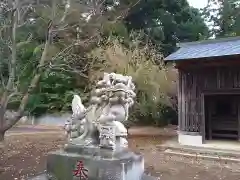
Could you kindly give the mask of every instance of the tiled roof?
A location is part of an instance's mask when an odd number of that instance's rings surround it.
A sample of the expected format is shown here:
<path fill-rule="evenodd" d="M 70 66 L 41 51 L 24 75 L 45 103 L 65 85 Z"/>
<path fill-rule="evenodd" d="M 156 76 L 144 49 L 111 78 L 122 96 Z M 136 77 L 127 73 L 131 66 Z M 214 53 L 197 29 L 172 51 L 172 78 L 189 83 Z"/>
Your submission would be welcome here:
<path fill-rule="evenodd" d="M 232 55 L 240 55 L 240 37 L 232 37 L 230 38 L 226 38 L 214 40 L 209 40 L 193 42 L 179 44 L 180 49 L 179 49 L 164 59 L 167 61 L 184 60 L 190 59 L 194 59 L 212 57 L 218 57 Z"/>

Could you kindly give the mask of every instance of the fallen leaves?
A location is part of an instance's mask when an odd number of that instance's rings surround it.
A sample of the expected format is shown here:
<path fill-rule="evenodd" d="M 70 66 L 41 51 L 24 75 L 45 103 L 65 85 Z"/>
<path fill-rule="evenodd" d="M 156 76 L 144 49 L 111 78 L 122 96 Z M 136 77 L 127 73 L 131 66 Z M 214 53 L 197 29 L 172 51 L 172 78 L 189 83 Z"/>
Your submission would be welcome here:
<path fill-rule="evenodd" d="M 166 137 L 160 136 L 130 136 L 129 143 L 130 148 L 136 152 L 141 152 L 144 156 L 146 171 L 149 173 L 161 178 L 161 180 L 191 180 L 195 179 L 228 180 L 237 180 L 240 176 L 240 166 L 235 164 L 218 164 L 213 161 L 205 161 L 194 158 L 187 158 L 180 156 L 172 156 L 166 155 L 157 149 L 156 146 L 166 140 Z M 6 138 L 5 145 L 0 154 L 0 180 L 24 180 L 29 177 L 44 171 L 46 166 L 46 157 L 48 152 L 59 149 L 66 143 L 65 138 L 63 133 L 47 134 L 39 134 L 10 136 Z"/>
<path fill-rule="evenodd" d="M 46 154 L 50 151 L 57 149 L 63 144 L 65 143 L 64 137 L 61 133 L 57 135 L 49 134 L 39 134 L 28 136 L 30 135 L 24 135 L 10 136 L 6 138 L 5 145 L 0 156 L 0 167 L 4 167 L 0 171 L 0 179 L 9 180 L 16 179 L 20 180 L 33 175 L 44 170 L 46 165 L 45 166 L 46 160 Z"/>

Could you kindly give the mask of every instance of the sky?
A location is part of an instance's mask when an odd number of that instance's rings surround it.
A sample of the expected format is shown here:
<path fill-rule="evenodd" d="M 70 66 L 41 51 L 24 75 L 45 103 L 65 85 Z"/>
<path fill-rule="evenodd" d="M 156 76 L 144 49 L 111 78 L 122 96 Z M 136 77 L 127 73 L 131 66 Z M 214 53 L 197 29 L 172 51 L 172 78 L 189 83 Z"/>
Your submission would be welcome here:
<path fill-rule="evenodd" d="M 189 4 L 194 7 L 197 8 L 202 8 L 206 6 L 208 1 L 209 0 L 188 0 Z"/>

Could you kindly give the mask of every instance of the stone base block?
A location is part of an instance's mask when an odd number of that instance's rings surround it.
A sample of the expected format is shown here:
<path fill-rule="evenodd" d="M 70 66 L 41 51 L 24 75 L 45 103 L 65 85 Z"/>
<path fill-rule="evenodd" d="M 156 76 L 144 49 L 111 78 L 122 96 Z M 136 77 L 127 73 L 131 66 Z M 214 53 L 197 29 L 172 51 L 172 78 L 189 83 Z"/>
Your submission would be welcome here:
<path fill-rule="evenodd" d="M 30 180 L 49 180 L 47 176 L 47 174 L 42 174 L 40 175 L 39 175 L 29 179 Z M 160 179 L 144 174 L 143 175 L 141 179 L 142 180 L 158 180 Z"/>
<path fill-rule="evenodd" d="M 144 160 L 142 156 L 127 150 L 125 150 L 118 152 L 113 152 L 109 150 L 97 148 L 83 148 L 77 147 L 75 150 L 70 148 L 68 151 L 59 151 L 48 154 L 47 165 L 47 174 L 49 179 L 64 180 L 79 180 L 81 177 L 75 177 L 82 173 L 82 180 L 142 180 L 144 172 Z M 76 149 L 79 149 L 77 154 Z M 76 172 L 76 176 L 73 174 Z"/>

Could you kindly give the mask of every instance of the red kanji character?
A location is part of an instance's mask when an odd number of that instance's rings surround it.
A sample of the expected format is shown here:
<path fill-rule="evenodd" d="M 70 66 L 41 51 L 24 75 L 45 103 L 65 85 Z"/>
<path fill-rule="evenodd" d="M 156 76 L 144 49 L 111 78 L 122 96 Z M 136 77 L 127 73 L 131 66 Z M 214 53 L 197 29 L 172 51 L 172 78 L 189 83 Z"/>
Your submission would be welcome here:
<path fill-rule="evenodd" d="M 84 180 L 88 179 L 88 175 L 87 174 L 88 170 L 85 168 L 84 167 L 83 162 L 82 161 L 78 161 L 76 167 L 76 168 L 73 172 L 75 177 L 79 177 L 81 179 L 79 180 Z"/>

